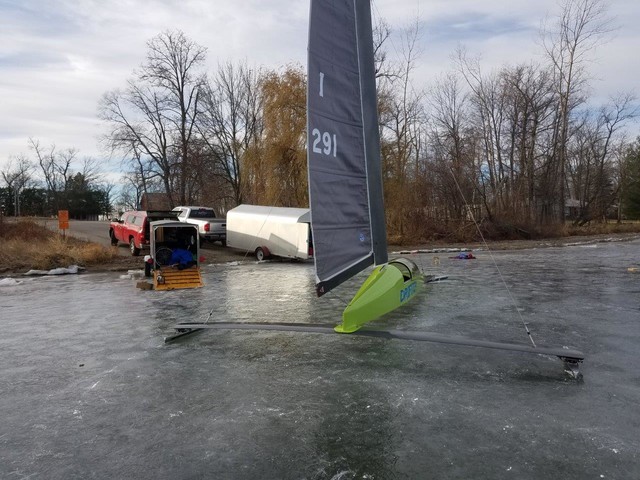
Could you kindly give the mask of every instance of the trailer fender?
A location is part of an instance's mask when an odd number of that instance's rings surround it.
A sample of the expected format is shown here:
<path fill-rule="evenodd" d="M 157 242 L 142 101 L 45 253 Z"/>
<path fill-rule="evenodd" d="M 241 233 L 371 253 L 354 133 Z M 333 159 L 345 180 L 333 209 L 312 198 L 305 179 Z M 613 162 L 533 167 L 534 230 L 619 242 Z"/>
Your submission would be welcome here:
<path fill-rule="evenodd" d="M 270 257 L 271 255 L 270 251 L 269 251 L 268 247 L 264 246 L 261 246 L 256 248 L 255 253 L 254 251 L 257 260 L 260 261 Z"/>

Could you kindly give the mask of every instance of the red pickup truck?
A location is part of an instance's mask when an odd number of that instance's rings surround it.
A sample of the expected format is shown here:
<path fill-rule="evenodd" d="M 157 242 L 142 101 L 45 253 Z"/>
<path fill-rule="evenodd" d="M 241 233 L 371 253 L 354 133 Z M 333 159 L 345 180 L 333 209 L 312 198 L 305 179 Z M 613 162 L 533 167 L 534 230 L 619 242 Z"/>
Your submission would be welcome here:
<path fill-rule="evenodd" d="M 111 244 L 115 246 L 120 242 L 128 244 L 132 255 L 137 257 L 140 253 L 141 249 L 149 248 L 150 230 L 149 222 L 159 220 L 176 220 L 179 212 L 167 211 L 128 211 L 123 213 L 120 218 L 110 223 L 109 232 L 109 236 L 111 240 Z"/>

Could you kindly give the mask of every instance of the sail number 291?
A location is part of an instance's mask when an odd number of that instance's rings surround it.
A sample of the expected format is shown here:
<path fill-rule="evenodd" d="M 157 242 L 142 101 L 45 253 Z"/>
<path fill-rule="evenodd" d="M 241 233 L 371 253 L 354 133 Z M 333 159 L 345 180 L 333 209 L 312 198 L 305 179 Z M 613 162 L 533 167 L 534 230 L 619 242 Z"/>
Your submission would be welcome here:
<path fill-rule="evenodd" d="M 323 154 L 328 156 L 331 155 L 336 158 L 337 152 L 337 139 L 336 134 L 332 134 L 328 132 L 322 132 L 315 127 L 312 131 L 313 142 L 312 147 L 314 153 Z M 324 98 L 324 72 L 319 72 L 319 96 Z"/>
<path fill-rule="evenodd" d="M 320 132 L 320 130 L 315 127 L 312 131 L 313 143 L 312 148 L 314 153 L 329 155 L 336 157 L 337 151 L 337 141 L 336 134 L 331 134 L 328 132 Z"/>

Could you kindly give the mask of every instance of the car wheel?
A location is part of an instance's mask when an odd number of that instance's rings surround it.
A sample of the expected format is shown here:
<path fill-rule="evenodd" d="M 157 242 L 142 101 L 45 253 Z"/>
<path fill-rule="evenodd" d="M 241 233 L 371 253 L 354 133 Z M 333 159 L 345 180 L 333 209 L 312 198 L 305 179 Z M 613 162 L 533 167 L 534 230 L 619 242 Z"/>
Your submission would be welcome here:
<path fill-rule="evenodd" d="M 131 238 L 130 239 L 130 244 L 129 242 L 131 254 L 133 256 L 138 256 L 140 253 L 140 249 L 136 247 L 135 242 L 133 237 Z"/>
<path fill-rule="evenodd" d="M 113 229 L 112 231 L 111 229 L 109 233 L 110 237 L 110 242 L 112 246 L 116 246 L 118 243 L 117 237 L 116 239 Z"/>
<path fill-rule="evenodd" d="M 257 260 L 260 261 L 264 260 L 265 256 L 265 254 L 262 248 L 258 247 L 255 251 L 255 255 Z"/>

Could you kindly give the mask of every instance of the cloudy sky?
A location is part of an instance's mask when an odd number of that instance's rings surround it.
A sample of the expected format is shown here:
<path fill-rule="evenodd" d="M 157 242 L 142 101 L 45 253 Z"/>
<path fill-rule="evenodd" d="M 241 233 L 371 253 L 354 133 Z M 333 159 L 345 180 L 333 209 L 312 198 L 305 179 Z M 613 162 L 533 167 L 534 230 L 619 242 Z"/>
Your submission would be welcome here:
<path fill-rule="evenodd" d="M 110 159 L 99 147 L 98 138 L 104 129 L 96 115 L 98 102 L 103 93 L 122 86 L 144 59 L 147 41 L 166 29 L 180 29 L 190 38 L 208 49 L 208 66 L 212 71 L 218 62 L 246 60 L 249 64 L 276 68 L 289 63 L 305 64 L 309 2 L 300 0 L 0 0 L 0 168 L 4 167 L 12 156 L 20 154 L 32 155 L 26 143 L 31 136 L 45 145 L 54 143 L 60 149 L 76 147 L 81 155 L 104 159 L 106 170 L 118 169 L 119 159 Z M 396 32 L 418 19 L 422 28 L 420 67 L 416 80 L 419 86 L 425 85 L 450 68 L 450 56 L 458 44 L 464 45 L 472 54 L 481 54 L 486 71 L 504 64 L 540 59 L 537 38 L 541 23 L 547 17 L 554 17 L 559 13 L 558 0 L 373 0 L 373 15 L 384 18 Z M 606 100 L 607 96 L 622 91 L 640 93 L 640 0 L 608 0 L 609 12 L 618 28 L 610 41 L 595 52 L 596 61 L 591 67 L 594 97 Z M 390 43 L 391 50 L 399 45 L 397 40 Z"/>

